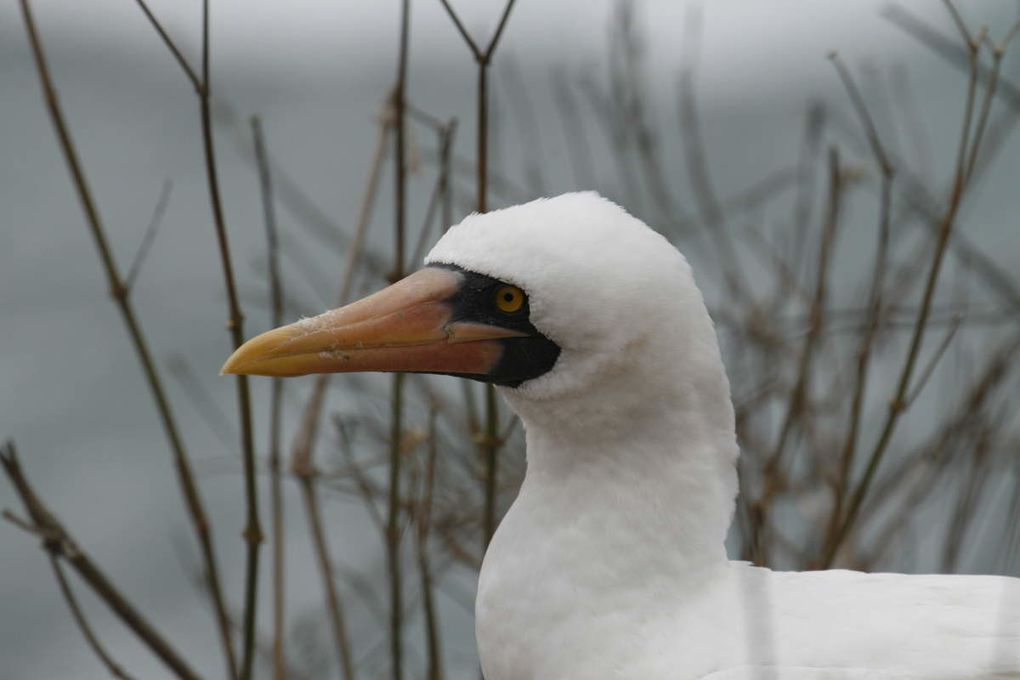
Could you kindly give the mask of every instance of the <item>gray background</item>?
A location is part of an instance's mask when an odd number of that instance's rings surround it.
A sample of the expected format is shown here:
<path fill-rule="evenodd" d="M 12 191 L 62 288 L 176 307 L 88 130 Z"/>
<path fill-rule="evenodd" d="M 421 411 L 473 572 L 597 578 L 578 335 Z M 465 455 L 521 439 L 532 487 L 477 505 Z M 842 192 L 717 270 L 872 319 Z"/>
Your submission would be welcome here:
<path fill-rule="evenodd" d="M 16 5 L 3 3 L 0 20 L 0 436 L 16 438 L 29 475 L 91 553 L 198 668 L 220 671 L 212 619 L 187 574 L 193 545 L 153 406 L 106 286 L 45 111 Z M 162 228 L 134 293 L 157 358 L 180 354 L 233 419 L 233 385 L 215 376 L 229 349 L 221 281 L 204 184 L 196 102 L 188 85 L 132 1 L 36 1 L 37 19 L 67 116 L 122 267 L 131 260 L 164 179 L 175 184 Z M 323 210 L 346 230 L 354 221 L 374 143 L 373 119 L 395 75 L 397 1 L 213 2 L 214 85 L 217 98 L 242 115 L 261 114 L 273 154 Z M 836 48 L 852 66 L 907 65 L 930 138 L 955 135 L 964 79 L 880 17 L 881 2 L 716 0 L 705 4 L 699 73 L 703 127 L 718 185 L 733 192 L 795 157 L 805 103 L 818 96 L 844 106 L 843 94 L 825 54 Z M 601 0 L 519 1 L 495 64 L 494 97 L 503 128 L 513 140 L 516 101 L 506 78 L 523 80 L 541 130 L 539 165 L 551 193 L 580 188 L 570 172 L 560 123 L 553 121 L 550 73 L 602 75 L 612 3 Z M 0 679 L 106 678 L 79 636 L 34 540 L 0 522 Z M 458 154 L 471 156 L 473 71 L 464 46 L 436 1 L 414 0 L 409 96 L 418 106 L 440 116 L 461 118 Z M 229 601 L 239 609 L 243 566 L 241 480 L 237 458 L 198 417 L 176 383 L 168 380 L 214 523 Z M 249 334 L 268 328 L 262 294 L 262 222 L 255 175 L 236 141 L 247 129 L 220 119 L 217 131 L 226 214 L 249 314 Z M 970 235 L 1009 268 L 1020 266 L 1016 234 L 1017 154 L 1006 153 L 964 224 Z M 648 38 L 649 83 L 664 127 L 670 125 L 687 3 L 649 0 L 638 11 Z M 289 606 L 294 619 L 308 618 L 298 636 L 326 635 L 319 613 L 319 587 L 295 495 L 289 517 Z M 444 582 L 440 601 L 452 677 L 471 674 L 476 663 L 471 628 L 472 575 L 453 573 Z M 338 560 L 347 569 L 368 574 L 383 567 L 381 545 L 353 500 L 327 502 Z M 312 311 L 328 306 L 337 256 L 320 246 L 281 209 L 281 228 L 307 243 L 307 263 L 287 266 L 322 271 L 318 288 L 291 274 L 291 290 Z M 82 590 L 97 629 L 127 668 L 146 678 L 164 677 L 164 669 Z M 197 66 L 199 2 L 153 1 L 153 7 Z M 501 2 L 458 2 L 470 30 L 487 35 Z M 497 141 L 497 165 L 515 177 L 537 147 Z M 968 9 L 970 19 L 1001 29 L 1013 19 L 1013 4 L 987 2 Z M 383 639 L 383 631 L 367 612 L 358 613 L 353 632 L 359 650 Z M 412 214 L 420 214 L 433 179 L 425 170 L 411 178 Z M 903 4 L 949 31 L 951 24 L 939 4 L 917 0 Z M 389 238 L 386 192 L 374 226 L 376 243 Z M 260 438 L 265 434 L 265 384 L 256 391 Z M 0 482 L 0 506 L 18 508 L 17 498 Z M 669 174 L 682 173 L 682 165 L 666 147 Z M 433 141 L 418 131 L 416 141 L 427 156 Z M 598 164 L 612 165 L 608 150 L 596 147 Z M 419 637 L 412 627 L 408 645 L 417 650 Z M 262 621 L 268 623 L 268 599 L 263 599 Z"/>

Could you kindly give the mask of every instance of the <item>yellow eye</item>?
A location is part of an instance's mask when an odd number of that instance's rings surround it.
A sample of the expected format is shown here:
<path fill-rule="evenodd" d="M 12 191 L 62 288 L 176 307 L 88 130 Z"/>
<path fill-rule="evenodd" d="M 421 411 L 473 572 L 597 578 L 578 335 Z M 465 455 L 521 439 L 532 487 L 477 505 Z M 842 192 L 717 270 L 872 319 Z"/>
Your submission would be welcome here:
<path fill-rule="evenodd" d="M 522 290 L 514 286 L 502 286 L 496 293 L 495 303 L 501 312 L 508 313 L 513 313 L 518 311 L 524 306 L 525 296 Z"/>

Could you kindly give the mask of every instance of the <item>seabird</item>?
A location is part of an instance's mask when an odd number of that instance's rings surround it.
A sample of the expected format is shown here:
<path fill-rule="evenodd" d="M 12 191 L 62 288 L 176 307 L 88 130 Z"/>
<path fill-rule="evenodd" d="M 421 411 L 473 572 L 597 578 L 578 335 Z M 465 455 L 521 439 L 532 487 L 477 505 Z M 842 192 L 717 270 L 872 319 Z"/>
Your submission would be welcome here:
<path fill-rule="evenodd" d="M 348 371 L 408 371 L 457 375 L 495 384 L 525 426 L 528 468 L 520 493 L 502 521 L 483 560 L 476 603 L 476 634 L 484 675 L 488 680 L 753 678 L 788 679 L 1020 678 L 1020 579 L 995 576 L 869 574 L 851 571 L 778 572 L 727 559 L 724 545 L 737 491 L 737 446 L 730 390 L 712 322 L 686 259 L 666 239 L 616 205 L 592 192 L 566 194 L 467 218 L 446 233 L 427 257 L 425 268 L 360 302 L 262 334 L 239 348 L 222 371 L 273 376 Z"/>

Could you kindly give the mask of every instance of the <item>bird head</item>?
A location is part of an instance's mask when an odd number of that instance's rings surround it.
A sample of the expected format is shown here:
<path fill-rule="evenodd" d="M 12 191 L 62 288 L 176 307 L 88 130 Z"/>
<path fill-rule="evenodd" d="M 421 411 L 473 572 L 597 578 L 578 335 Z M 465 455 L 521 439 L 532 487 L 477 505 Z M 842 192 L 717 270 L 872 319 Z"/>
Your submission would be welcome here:
<path fill-rule="evenodd" d="M 666 239 L 616 205 L 593 192 L 571 193 L 466 218 L 447 232 L 427 256 L 424 268 L 387 288 L 347 306 L 270 331 L 248 341 L 227 360 L 222 372 L 278 376 L 359 371 L 397 371 L 450 374 L 503 386 L 514 402 L 541 402 L 588 393 L 619 376 L 645 384 L 668 383 L 673 390 L 697 377 L 698 367 L 708 362 L 713 381 L 721 371 L 714 331 L 686 260 Z"/>

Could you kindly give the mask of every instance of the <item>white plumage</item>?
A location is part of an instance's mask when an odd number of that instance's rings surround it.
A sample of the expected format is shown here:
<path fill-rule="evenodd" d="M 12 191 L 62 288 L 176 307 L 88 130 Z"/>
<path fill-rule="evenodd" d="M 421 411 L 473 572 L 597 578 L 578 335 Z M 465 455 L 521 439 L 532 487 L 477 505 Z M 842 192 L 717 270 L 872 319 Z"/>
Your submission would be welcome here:
<path fill-rule="evenodd" d="M 519 285 L 530 295 L 532 323 L 563 350 L 552 371 L 515 389 L 499 388 L 526 428 L 528 470 L 519 495 L 501 524 L 483 561 L 476 608 L 478 642 L 486 680 L 615 678 L 620 679 L 1013 678 L 1020 677 L 1020 579 L 986 576 L 910 576 L 842 571 L 779 573 L 727 560 L 723 543 L 734 508 L 737 448 L 729 386 L 711 321 L 686 259 L 663 238 L 617 206 L 592 193 L 574 193 L 468 218 L 450 230 L 429 254 L 428 261 L 455 265 Z"/>

